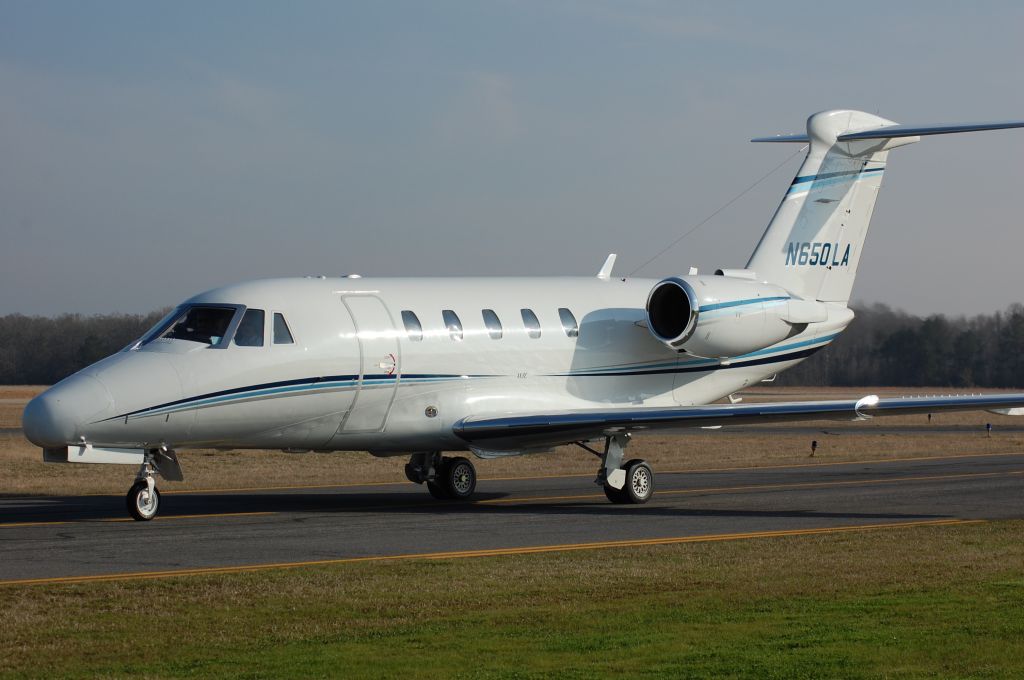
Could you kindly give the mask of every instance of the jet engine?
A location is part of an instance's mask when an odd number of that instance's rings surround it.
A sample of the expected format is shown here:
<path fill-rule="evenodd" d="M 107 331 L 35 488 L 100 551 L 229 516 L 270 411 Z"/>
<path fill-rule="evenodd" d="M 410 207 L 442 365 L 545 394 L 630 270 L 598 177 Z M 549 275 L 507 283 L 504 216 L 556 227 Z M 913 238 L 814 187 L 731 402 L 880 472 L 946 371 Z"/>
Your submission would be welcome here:
<path fill-rule="evenodd" d="M 802 331 L 810 323 L 825 321 L 828 315 L 826 306 L 818 301 L 797 299 L 781 287 L 756 280 L 754 273 L 746 270 L 721 270 L 713 276 L 692 275 L 669 277 L 657 283 L 650 292 L 646 306 L 648 326 L 654 336 L 669 347 L 698 357 L 718 359 L 735 357 L 768 347 Z"/>

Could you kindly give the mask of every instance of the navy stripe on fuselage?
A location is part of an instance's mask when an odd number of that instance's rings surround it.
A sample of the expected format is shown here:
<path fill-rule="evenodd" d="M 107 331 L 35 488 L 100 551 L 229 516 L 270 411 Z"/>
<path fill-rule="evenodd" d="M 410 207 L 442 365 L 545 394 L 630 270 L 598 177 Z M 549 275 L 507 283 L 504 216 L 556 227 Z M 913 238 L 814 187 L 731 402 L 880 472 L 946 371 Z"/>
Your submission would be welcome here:
<path fill-rule="evenodd" d="M 311 377 L 251 385 L 221 390 L 172 401 L 122 414 L 106 419 L 110 420 L 141 415 L 152 412 L 217 398 L 238 395 L 241 399 L 247 394 L 267 390 L 273 390 L 304 386 L 314 388 L 318 385 L 327 386 L 332 383 L 351 383 L 351 387 L 358 385 L 361 377 L 357 374 Z M 362 375 L 362 382 L 375 381 L 414 380 L 425 380 L 446 379 L 450 380 L 501 376 L 449 374 L 405 374 L 401 375 L 375 374 Z"/>
<path fill-rule="evenodd" d="M 340 375 L 288 380 L 227 389 L 177 400 L 107 418 L 106 421 L 139 416 L 177 407 L 187 408 L 192 405 L 199 409 L 206 400 L 235 396 L 242 400 L 249 395 L 255 398 L 274 398 L 282 396 L 291 396 L 296 393 L 289 391 L 267 394 L 253 394 L 263 391 L 305 386 L 315 389 L 319 385 L 329 388 L 340 383 L 350 382 L 353 388 L 360 384 L 359 375 Z M 548 374 L 540 377 L 625 377 L 703 372 L 770 364 L 807 358 L 826 346 L 822 345 L 790 353 L 732 362 L 727 364 L 719 363 L 707 365 L 679 365 L 663 368 L 601 371 L 582 374 Z M 381 381 L 387 386 L 398 380 L 405 381 L 462 380 L 478 378 L 498 378 L 507 376 L 488 374 L 405 374 L 401 375 L 370 374 L 362 376 L 362 383 Z M 234 400 L 225 403 L 238 403 Z"/>

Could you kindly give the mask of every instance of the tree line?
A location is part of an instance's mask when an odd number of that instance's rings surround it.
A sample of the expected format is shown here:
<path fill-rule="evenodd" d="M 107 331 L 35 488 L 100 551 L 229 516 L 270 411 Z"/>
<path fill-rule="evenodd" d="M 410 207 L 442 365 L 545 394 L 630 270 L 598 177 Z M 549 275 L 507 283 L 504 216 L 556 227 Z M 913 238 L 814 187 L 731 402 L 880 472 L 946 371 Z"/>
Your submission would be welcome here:
<path fill-rule="evenodd" d="M 115 314 L 89 316 L 70 314 L 53 317 L 27 316 L 19 314 L 0 316 L 0 384 L 52 384 L 90 364 L 118 351 L 140 337 L 166 314 L 166 310 L 145 315 Z"/>
<path fill-rule="evenodd" d="M 828 347 L 778 377 L 779 385 L 850 386 L 876 385 L 955 387 L 1024 387 L 1024 305 L 1013 305 L 1005 311 L 968 317 L 916 316 L 880 304 L 856 306 L 853 324 Z M 82 368 L 117 351 L 139 338 L 165 314 L 166 310 L 145 315 L 65 315 L 54 317 L 15 315 L 0 316 L 0 384 L 52 384 Z"/>
<path fill-rule="evenodd" d="M 867 385 L 1024 388 L 1024 306 L 1016 304 L 1001 312 L 970 317 L 937 315 L 921 317 L 894 310 L 883 304 L 854 307 L 855 320 L 831 345 L 780 376 L 778 384 L 820 386 L 863 386 Z"/>

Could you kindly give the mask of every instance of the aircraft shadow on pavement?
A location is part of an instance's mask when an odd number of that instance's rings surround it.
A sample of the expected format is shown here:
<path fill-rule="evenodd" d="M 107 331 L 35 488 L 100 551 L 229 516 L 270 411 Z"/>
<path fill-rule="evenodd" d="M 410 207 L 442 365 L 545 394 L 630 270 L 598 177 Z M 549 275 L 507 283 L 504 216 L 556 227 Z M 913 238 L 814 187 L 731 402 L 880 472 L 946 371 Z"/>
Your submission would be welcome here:
<path fill-rule="evenodd" d="M 437 501 L 418 489 L 410 492 L 346 493 L 244 493 L 216 494 L 166 494 L 162 496 L 160 517 L 182 519 L 195 516 L 223 515 L 227 521 L 233 515 L 248 513 L 274 513 L 279 521 L 295 521 L 307 516 L 330 514 L 374 513 L 425 514 L 437 516 L 522 514 L 526 515 L 622 517 L 626 520 L 650 517 L 808 518 L 861 520 L 928 519 L 949 518 L 953 515 L 935 513 L 867 512 L 820 511 L 798 507 L 769 509 L 699 508 L 682 506 L 671 496 L 656 498 L 647 505 L 613 505 L 603 498 L 589 497 L 532 501 L 525 495 L 520 503 L 509 493 L 478 493 L 472 502 Z M 38 497 L 0 498 L 0 524 L 29 522 L 81 522 L 120 520 L 128 518 L 125 502 L 116 496 L 89 496 L 85 497 Z"/>

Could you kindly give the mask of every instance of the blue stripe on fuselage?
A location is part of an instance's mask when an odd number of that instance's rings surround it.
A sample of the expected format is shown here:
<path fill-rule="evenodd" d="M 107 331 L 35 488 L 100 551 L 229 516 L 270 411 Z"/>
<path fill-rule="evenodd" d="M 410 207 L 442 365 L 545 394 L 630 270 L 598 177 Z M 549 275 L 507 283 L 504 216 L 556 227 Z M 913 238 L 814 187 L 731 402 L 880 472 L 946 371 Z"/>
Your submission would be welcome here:
<path fill-rule="evenodd" d="M 106 420 L 151 416 L 191 409 L 222 405 L 247 400 L 282 397 L 314 391 L 350 389 L 360 385 L 364 387 L 392 386 L 397 381 L 401 383 L 420 384 L 484 378 L 507 377 L 493 374 L 409 374 L 401 375 L 371 374 L 363 376 L 361 382 L 358 375 L 329 376 L 281 381 L 233 388 L 182 399 L 118 415 Z M 809 356 L 837 337 L 838 333 L 832 335 L 750 353 L 734 358 L 726 366 L 715 360 L 697 359 L 680 363 L 664 362 L 617 367 L 584 369 L 567 373 L 548 374 L 540 377 L 621 377 L 677 373 L 703 372 L 788 361 Z"/>

